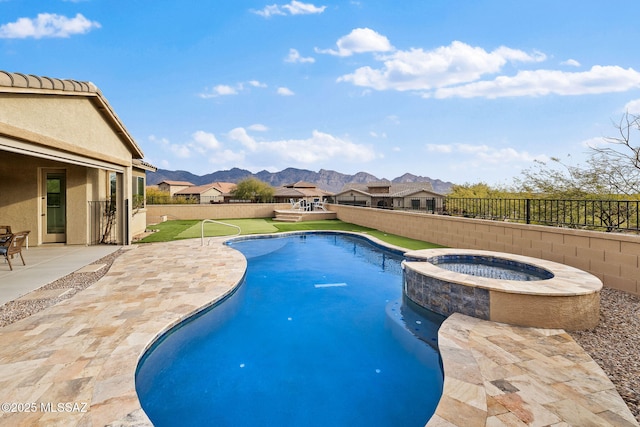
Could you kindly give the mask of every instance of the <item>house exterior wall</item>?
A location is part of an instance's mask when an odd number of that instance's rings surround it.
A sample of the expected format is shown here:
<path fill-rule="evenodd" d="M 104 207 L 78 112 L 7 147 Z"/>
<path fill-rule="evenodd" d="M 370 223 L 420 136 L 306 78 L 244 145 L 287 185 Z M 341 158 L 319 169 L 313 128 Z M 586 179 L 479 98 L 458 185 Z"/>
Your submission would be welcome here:
<path fill-rule="evenodd" d="M 1 94 L 2 106 L 0 110 L 0 122 L 16 128 L 16 132 L 23 130 L 32 134 L 45 136 L 57 141 L 52 141 L 48 139 L 38 139 L 38 144 L 64 150 L 69 150 L 77 154 L 118 164 L 124 166 L 131 164 L 131 153 L 118 137 L 102 115 L 95 108 L 89 99 L 83 97 L 67 96 L 40 96 L 25 94 Z M 29 134 L 26 139 L 34 140 Z"/>
<path fill-rule="evenodd" d="M 132 224 L 132 211 L 124 209 L 126 200 L 132 201 L 132 159 L 142 157 L 142 153 L 100 93 L 93 85 L 84 83 L 65 84 L 56 79 L 56 89 L 31 84 L 39 79 L 30 79 L 28 86 L 21 80 L 24 76 L 0 72 L 0 165 L 8 164 L 11 156 L 24 155 L 16 167 L 9 166 L 5 168 L 12 185 L 3 187 L 0 182 L 0 198 L 2 192 L 12 194 L 21 200 L 8 206 L 0 199 L 0 222 L 6 218 L 11 219 L 15 225 L 26 225 L 31 231 L 29 244 L 42 243 L 39 216 L 42 212 L 40 200 L 41 168 L 65 169 L 67 176 L 67 223 L 66 244 L 86 244 L 90 242 L 88 201 L 106 200 L 109 194 L 107 179 L 109 172 L 116 172 L 119 190 L 118 207 L 118 240 L 128 244 L 135 228 Z M 141 217 L 144 212 L 137 212 Z"/>
<path fill-rule="evenodd" d="M 352 192 L 348 192 L 342 193 L 336 196 L 336 200 L 341 203 L 350 203 L 365 206 L 371 206 L 371 197 L 368 196 L 359 192 L 354 191 Z"/>
<path fill-rule="evenodd" d="M 43 243 L 42 228 L 40 222 L 44 207 L 42 201 L 43 184 L 41 176 L 43 170 L 63 170 L 66 175 L 66 204 L 67 244 L 88 244 L 88 200 L 93 200 L 93 195 L 99 192 L 101 175 L 105 183 L 101 187 L 106 190 L 106 175 L 82 166 L 68 164 L 11 153 L 3 153 L 0 157 L 0 222 L 11 226 L 14 231 L 27 230 L 31 231 L 29 238 L 32 245 Z"/>
<path fill-rule="evenodd" d="M 172 185 L 166 183 L 162 183 L 158 184 L 158 186 L 159 191 L 164 191 L 169 192 L 170 197 L 171 196 L 175 195 L 175 193 L 184 189 L 189 188 L 189 186 L 183 185 Z"/>
<path fill-rule="evenodd" d="M 401 198 L 394 198 L 393 206 L 396 208 L 407 209 L 413 209 L 413 200 L 418 200 L 419 210 L 425 210 L 427 206 L 427 200 L 435 199 L 435 203 L 434 210 L 439 211 L 443 209 L 444 196 L 426 192 L 420 192 L 415 194 Z"/>
<path fill-rule="evenodd" d="M 146 230 L 147 226 L 147 209 L 142 209 L 137 211 L 135 209 L 132 213 L 131 221 L 130 225 L 131 233 L 132 237 L 138 235 L 142 233 Z"/>

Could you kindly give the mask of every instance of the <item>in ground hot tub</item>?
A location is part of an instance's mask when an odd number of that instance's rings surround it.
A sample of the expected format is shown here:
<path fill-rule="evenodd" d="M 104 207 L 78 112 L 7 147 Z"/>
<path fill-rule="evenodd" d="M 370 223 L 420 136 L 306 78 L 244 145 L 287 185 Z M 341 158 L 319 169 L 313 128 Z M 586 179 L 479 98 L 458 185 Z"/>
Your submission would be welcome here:
<path fill-rule="evenodd" d="M 428 249 L 405 253 L 404 270 L 405 294 L 414 302 L 439 314 L 447 316 L 456 312 L 488 320 L 526 326 L 572 330 L 590 329 L 597 325 L 599 318 L 599 294 L 603 283 L 590 273 L 562 264 L 524 256 L 488 251 L 452 249 Z"/>

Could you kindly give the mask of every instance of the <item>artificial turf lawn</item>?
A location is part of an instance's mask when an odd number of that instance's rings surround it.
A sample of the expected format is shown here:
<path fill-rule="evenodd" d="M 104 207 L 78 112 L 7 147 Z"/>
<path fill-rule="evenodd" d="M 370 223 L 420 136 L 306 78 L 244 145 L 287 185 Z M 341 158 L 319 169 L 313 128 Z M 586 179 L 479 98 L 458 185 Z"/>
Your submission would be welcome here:
<path fill-rule="evenodd" d="M 338 231 L 348 231 L 368 234 L 393 245 L 413 250 L 440 247 L 434 244 L 390 234 L 338 220 L 307 221 L 294 223 L 286 223 L 274 221 L 270 219 L 261 219 L 224 219 L 219 221 L 239 226 L 242 235 L 251 234 L 263 234 L 292 231 L 331 230 Z M 151 226 L 151 228 L 159 231 L 142 239 L 140 243 L 162 242 L 183 239 L 201 237 L 201 220 L 173 220 Z M 205 223 L 204 227 L 205 237 L 233 235 L 238 231 L 234 228 L 215 223 Z"/>

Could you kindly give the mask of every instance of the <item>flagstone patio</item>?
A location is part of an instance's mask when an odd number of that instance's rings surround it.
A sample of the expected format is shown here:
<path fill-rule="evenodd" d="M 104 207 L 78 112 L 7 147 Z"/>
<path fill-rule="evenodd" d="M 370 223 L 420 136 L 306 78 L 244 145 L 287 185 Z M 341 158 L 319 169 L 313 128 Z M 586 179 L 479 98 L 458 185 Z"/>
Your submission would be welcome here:
<path fill-rule="evenodd" d="M 17 426 L 47 425 L 74 426 L 114 426 L 149 425 L 150 421 L 141 408 L 135 390 L 135 371 L 139 359 L 157 336 L 191 315 L 227 295 L 242 280 L 247 262 L 240 253 L 222 244 L 225 238 L 212 238 L 207 246 L 200 246 L 199 239 L 127 247 L 127 252 L 116 259 L 108 273 L 96 283 L 71 298 L 0 329 L 0 404 L 0 425 Z M 564 331 L 515 327 L 453 314 L 442 326 L 439 338 L 445 373 L 444 395 L 429 426 L 574 425 L 639 426 L 603 371 Z"/>

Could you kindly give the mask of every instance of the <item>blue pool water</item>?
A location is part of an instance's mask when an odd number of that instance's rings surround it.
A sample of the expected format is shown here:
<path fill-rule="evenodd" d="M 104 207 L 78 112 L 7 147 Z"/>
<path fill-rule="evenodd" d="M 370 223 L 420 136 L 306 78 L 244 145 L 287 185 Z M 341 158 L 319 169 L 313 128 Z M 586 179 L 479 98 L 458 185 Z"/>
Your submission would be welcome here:
<path fill-rule="evenodd" d="M 488 278 L 521 281 L 529 281 L 546 280 L 554 277 L 554 274 L 547 270 L 522 262 L 487 256 L 466 255 L 461 254 L 459 255 L 444 255 L 435 257 L 428 259 L 429 262 L 441 268 L 454 272 Z"/>
<path fill-rule="evenodd" d="M 231 246 L 246 255 L 248 264 L 245 282 L 231 297 L 212 309 L 166 334 L 141 360 L 136 377 L 136 387 L 143 408 L 156 426 L 197 425 L 221 426 L 423 426 L 433 413 L 441 395 L 442 379 L 439 356 L 433 345 L 438 324 L 408 309 L 401 303 L 402 283 L 401 257 L 370 244 L 364 239 L 336 234 L 313 233 L 274 238 L 253 239 L 232 242 Z"/>

